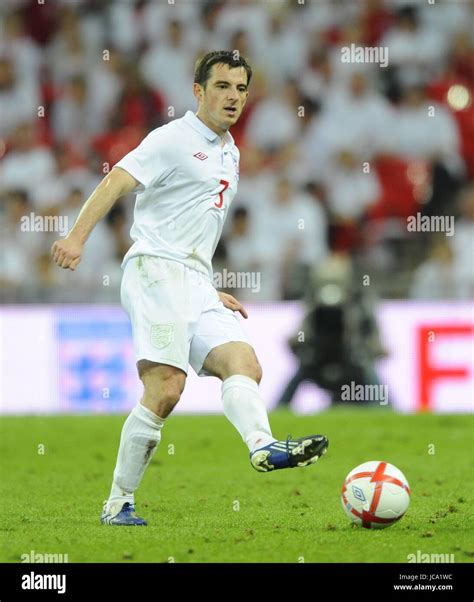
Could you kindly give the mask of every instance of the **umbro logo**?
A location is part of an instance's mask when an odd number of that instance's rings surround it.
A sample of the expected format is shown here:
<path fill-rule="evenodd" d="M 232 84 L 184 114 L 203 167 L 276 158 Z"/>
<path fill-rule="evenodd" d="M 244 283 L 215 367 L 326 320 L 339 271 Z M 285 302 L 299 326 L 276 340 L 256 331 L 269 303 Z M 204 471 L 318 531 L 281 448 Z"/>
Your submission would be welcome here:
<path fill-rule="evenodd" d="M 353 485 L 352 488 L 353 494 L 355 498 L 361 501 L 365 502 L 367 500 L 366 499 L 362 490 L 362 489 L 359 488 Z"/>
<path fill-rule="evenodd" d="M 193 155 L 193 156 L 197 158 L 202 161 L 207 159 L 208 157 L 207 155 L 201 152 L 199 152 Z"/>

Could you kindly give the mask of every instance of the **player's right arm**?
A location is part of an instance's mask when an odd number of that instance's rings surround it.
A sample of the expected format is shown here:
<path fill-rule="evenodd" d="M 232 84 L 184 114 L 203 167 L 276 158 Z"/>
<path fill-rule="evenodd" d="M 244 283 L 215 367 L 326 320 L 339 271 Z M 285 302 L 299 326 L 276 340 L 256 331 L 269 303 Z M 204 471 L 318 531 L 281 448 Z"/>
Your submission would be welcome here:
<path fill-rule="evenodd" d="M 51 254 L 56 264 L 60 267 L 74 271 L 81 259 L 84 245 L 94 227 L 109 211 L 117 200 L 130 192 L 139 185 L 138 181 L 126 171 L 118 167 L 114 167 L 111 171 L 99 184 L 84 204 L 71 230 L 65 238 L 57 241 L 52 245 Z"/>

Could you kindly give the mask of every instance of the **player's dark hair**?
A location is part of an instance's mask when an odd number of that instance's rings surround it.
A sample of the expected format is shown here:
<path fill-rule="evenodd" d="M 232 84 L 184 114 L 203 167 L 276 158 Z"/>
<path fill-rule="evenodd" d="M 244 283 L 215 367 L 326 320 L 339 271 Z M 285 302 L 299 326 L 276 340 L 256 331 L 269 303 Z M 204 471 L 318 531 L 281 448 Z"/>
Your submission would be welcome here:
<path fill-rule="evenodd" d="M 243 67 L 247 74 L 247 86 L 249 86 L 252 75 L 252 69 L 245 59 L 236 51 L 213 51 L 208 53 L 197 61 L 196 64 L 194 76 L 194 83 L 198 83 L 205 88 L 207 82 L 209 78 L 211 69 L 214 64 L 225 64 L 232 68 Z"/>

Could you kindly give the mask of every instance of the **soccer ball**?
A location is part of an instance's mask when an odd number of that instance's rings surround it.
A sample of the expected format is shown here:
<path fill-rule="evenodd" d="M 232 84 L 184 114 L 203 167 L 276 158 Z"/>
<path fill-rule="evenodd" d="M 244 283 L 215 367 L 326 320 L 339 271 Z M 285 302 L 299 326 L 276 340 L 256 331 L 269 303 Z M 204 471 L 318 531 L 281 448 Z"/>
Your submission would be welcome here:
<path fill-rule="evenodd" d="M 401 471 L 390 463 L 378 461 L 370 461 L 362 464 L 353 469 L 347 476 L 344 482 L 341 494 L 341 501 L 345 512 L 352 522 L 365 528 L 381 529 L 390 526 L 401 518 L 408 509 L 411 494 L 407 480 Z"/>

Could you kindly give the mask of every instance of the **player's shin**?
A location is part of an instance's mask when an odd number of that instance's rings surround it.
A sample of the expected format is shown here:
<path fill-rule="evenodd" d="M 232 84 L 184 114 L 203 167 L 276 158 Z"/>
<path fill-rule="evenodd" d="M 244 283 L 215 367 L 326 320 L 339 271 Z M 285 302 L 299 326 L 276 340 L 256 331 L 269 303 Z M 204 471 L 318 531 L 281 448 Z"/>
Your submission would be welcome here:
<path fill-rule="evenodd" d="M 224 381 L 222 387 L 222 398 L 225 415 L 238 431 L 246 444 L 251 451 L 269 444 L 276 440 L 272 435 L 267 413 L 264 403 L 260 397 L 258 384 L 249 377 L 241 375 L 232 375 Z"/>
<path fill-rule="evenodd" d="M 133 503 L 135 491 L 138 487 L 161 438 L 161 430 L 165 421 L 150 410 L 139 403 L 132 411 L 125 422 L 122 431 L 117 461 L 114 473 L 113 482 L 109 499 L 109 503 L 120 501 Z"/>

